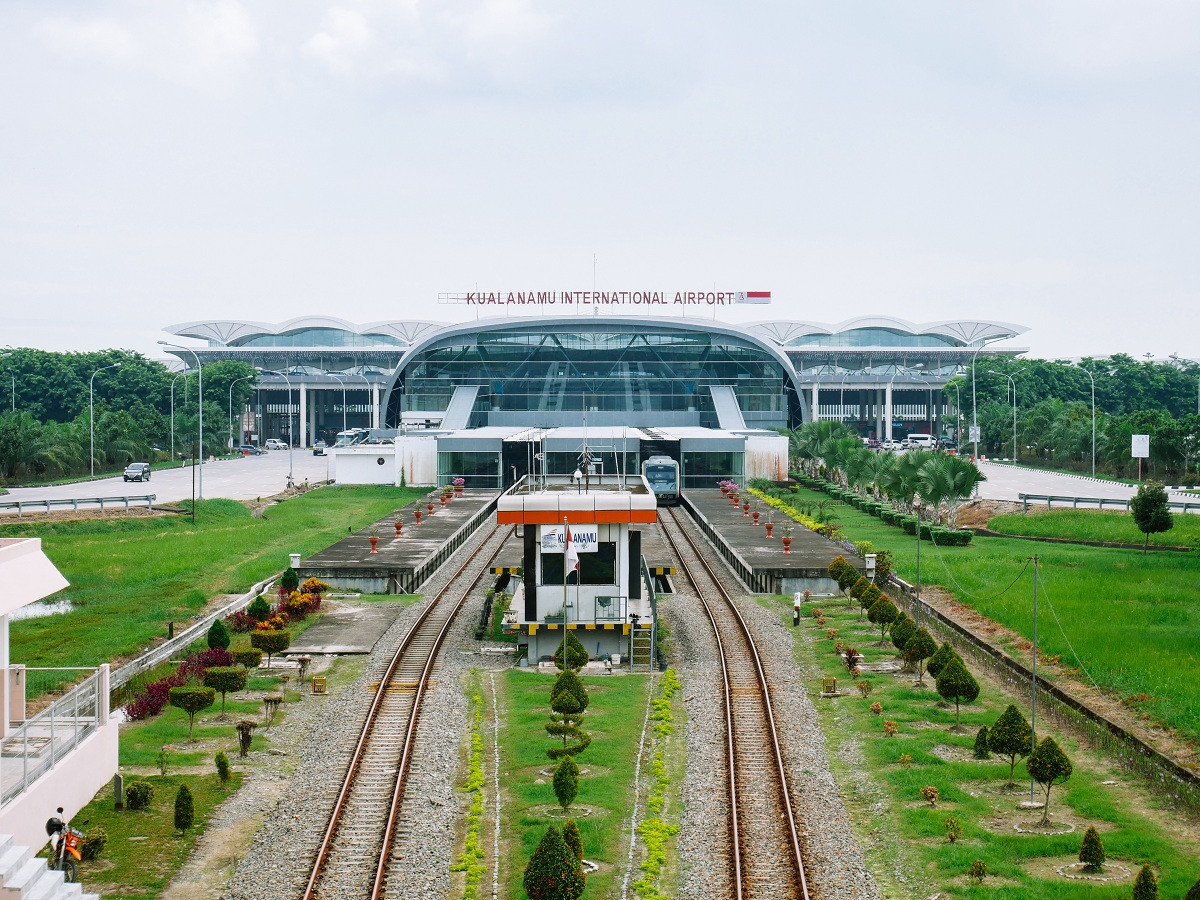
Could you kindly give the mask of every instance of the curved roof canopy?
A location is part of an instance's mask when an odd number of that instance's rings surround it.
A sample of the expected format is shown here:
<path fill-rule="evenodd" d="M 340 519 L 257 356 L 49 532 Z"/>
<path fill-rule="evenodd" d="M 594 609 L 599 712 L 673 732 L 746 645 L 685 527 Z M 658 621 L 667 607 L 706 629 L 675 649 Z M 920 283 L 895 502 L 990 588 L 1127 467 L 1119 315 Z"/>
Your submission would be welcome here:
<path fill-rule="evenodd" d="M 355 343 L 369 344 L 372 337 L 378 338 L 380 344 L 407 346 L 429 332 L 444 329 L 445 323 L 421 320 L 383 320 L 359 325 L 340 318 L 328 316 L 304 316 L 293 318 L 276 324 L 247 320 L 210 320 L 190 322 L 168 326 L 164 330 L 177 336 L 197 338 L 221 346 L 289 346 L 288 337 L 305 335 L 320 338 L 327 336 L 331 341 L 328 346 L 339 347 L 347 342 L 329 333 L 339 333 L 364 339 Z M 302 342 L 297 340 L 295 345 L 304 347 L 327 346 L 310 340 Z"/>
<path fill-rule="evenodd" d="M 848 347 L 974 347 L 988 341 L 1012 338 L 1027 331 L 1026 327 L 1004 322 L 965 320 L 949 320 L 918 324 L 897 317 L 883 316 L 862 316 L 831 324 L 801 320 L 768 320 L 747 325 L 746 330 L 782 347 L 792 348 L 841 346 Z"/>

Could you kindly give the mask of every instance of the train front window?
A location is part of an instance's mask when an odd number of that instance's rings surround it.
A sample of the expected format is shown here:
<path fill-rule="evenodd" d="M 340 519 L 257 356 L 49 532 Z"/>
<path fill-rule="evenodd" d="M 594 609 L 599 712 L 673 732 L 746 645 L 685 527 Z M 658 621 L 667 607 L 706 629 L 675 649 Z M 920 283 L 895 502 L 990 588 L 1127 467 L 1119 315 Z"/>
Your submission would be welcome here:
<path fill-rule="evenodd" d="M 666 482 L 673 481 L 675 477 L 675 470 L 673 467 L 662 465 L 647 466 L 647 476 L 650 481 L 655 482 Z"/>

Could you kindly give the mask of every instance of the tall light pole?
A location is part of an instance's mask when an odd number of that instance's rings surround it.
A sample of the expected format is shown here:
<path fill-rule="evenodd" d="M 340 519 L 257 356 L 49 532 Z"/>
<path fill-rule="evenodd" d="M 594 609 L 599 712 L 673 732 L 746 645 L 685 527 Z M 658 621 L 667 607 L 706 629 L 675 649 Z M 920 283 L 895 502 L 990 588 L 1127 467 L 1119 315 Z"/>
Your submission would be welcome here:
<path fill-rule="evenodd" d="M 288 395 L 287 400 L 289 437 L 288 441 L 289 463 L 288 482 L 290 486 L 294 481 L 293 450 L 293 431 L 291 425 L 291 394 L 292 388 L 290 380 L 286 373 L 276 371 L 261 369 L 256 370 L 261 374 L 268 375 L 277 375 L 283 378 L 288 386 Z"/>
<path fill-rule="evenodd" d="M 1091 436 L 1092 440 L 1091 457 L 1091 474 L 1094 479 L 1096 472 L 1096 417 L 1095 384 L 1093 374 L 1089 369 L 1083 369 L 1088 376 L 1091 383 Z"/>
<path fill-rule="evenodd" d="M 90 464 L 90 475 L 94 477 L 94 378 L 101 372 L 110 369 L 119 367 L 122 363 L 118 362 L 111 365 L 102 367 L 94 372 L 89 380 L 89 408 Z"/>
<path fill-rule="evenodd" d="M 331 373 L 326 373 L 328 376 L 333 378 L 338 381 L 342 388 L 343 394 L 343 432 L 347 431 L 347 403 L 345 382 L 338 375 Z"/>
<path fill-rule="evenodd" d="M 1013 416 L 1013 464 L 1016 465 L 1017 461 L 1017 392 L 1014 378 L 1006 373 L 1002 373 L 992 370 L 988 370 L 991 375 L 1003 375 L 1010 383 L 1012 392 Z"/>
<path fill-rule="evenodd" d="M 228 403 L 229 409 L 229 445 L 231 452 L 234 448 L 233 435 L 232 399 L 232 390 L 235 385 L 241 381 L 257 377 L 256 375 L 248 375 L 231 382 L 229 388 L 229 399 Z"/>
<path fill-rule="evenodd" d="M 158 344 L 163 346 L 170 347 L 190 353 L 196 361 L 196 369 L 198 377 L 198 437 L 199 443 L 197 455 L 198 471 L 198 499 L 203 501 L 203 458 L 204 454 L 203 441 L 203 395 L 202 368 L 197 354 L 192 349 L 160 340 Z"/>
<path fill-rule="evenodd" d="M 990 338 L 983 340 L 973 353 L 971 359 L 972 395 L 972 432 L 976 436 L 973 442 L 974 446 L 973 456 L 976 461 L 979 457 L 978 442 L 978 428 L 976 394 L 975 361 L 978 353 L 986 347 L 988 343 L 1004 339 L 1001 337 Z"/>

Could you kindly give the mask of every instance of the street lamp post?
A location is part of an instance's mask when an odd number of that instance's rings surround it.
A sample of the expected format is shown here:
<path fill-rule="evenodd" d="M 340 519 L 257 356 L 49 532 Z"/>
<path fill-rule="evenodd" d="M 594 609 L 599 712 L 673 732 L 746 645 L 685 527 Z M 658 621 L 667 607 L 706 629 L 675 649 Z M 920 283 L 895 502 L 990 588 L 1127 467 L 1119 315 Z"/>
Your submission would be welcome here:
<path fill-rule="evenodd" d="M 977 412 L 975 367 L 975 360 L 980 351 L 984 349 L 988 343 L 1003 339 L 1001 336 L 983 340 L 973 353 L 971 359 L 972 395 L 972 431 L 975 436 L 973 443 L 974 447 L 973 457 L 978 461 L 979 455 L 978 427 Z"/>
<path fill-rule="evenodd" d="M 121 363 L 119 362 L 108 366 L 102 367 L 94 372 L 89 380 L 89 412 L 90 462 L 90 475 L 94 477 L 94 379 L 100 372 L 105 370 L 119 367 Z"/>
<path fill-rule="evenodd" d="M 1011 385 L 1013 409 L 1013 464 L 1016 465 L 1017 461 L 1017 392 L 1014 378 L 1006 373 L 997 372 L 993 370 L 989 370 L 989 374 L 997 375 L 1001 375 L 1007 379 Z"/>
<path fill-rule="evenodd" d="M 288 440 L 289 462 L 288 484 L 289 488 L 294 482 L 293 449 L 293 430 L 291 426 L 291 394 L 292 388 L 290 379 L 285 372 L 261 369 L 256 369 L 260 374 L 271 375 L 276 375 L 283 378 L 288 386 L 287 409 L 288 407 Z"/>
<path fill-rule="evenodd" d="M 172 464 L 175 460 L 174 441 L 175 434 L 174 427 L 174 398 L 175 382 L 181 377 L 185 379 L 185 389 L 186 387 L 186 378 L 188 373 L 183 372 L 174 376 L 171 383 L 170 396 L 170 445 Z"/>
<path fill-rule="evenodd" d="M 203 458 L 204 454 L 203 441 L 203 393 L 202 368 L 197 354 L 192 349 L 160 340 L 158 344 L 163 346 L 170 347 L 190 353 L 195 360 L 198 379 L 198 446 L 197 455 L 198 499 L 203 501 Z"/>
<path fill-rule="evenodd" d="M 338 375 L 331 373 L 326 373 L 331 377 L 338 381 L 342 388 L 343 394 L 343 432 L 347 431 L 347 403 L 345 382 Z"/>
<path fill-rule="evenodd" d="M 1091 474 L 1094 479 L 1096 473 L 1096 416 L 1095 385 L 1093 373 L 1087 369 L 1083 369 L 1088 376 L 1091 383 Z"/>
<path fill-rule="evenodd" d="M 839 421 L 844 424 L 846 418 L 845 414 L 844 391 L 846 378 L 851 374 L 851 370 L 847 370 L 842 377 L 840 385 L 839 408 Z"/>
<path fill-rule="evenodd" d="M 229 409 L 229 445 L 231 452 L 235 445 L 233 439 L 232 395 L 232 390 L 235 385 L 241 381 L 256 377 L 256 375 L 248 375 L 231 382 L 229 389 L 229 399 L 228 403 Z"/>

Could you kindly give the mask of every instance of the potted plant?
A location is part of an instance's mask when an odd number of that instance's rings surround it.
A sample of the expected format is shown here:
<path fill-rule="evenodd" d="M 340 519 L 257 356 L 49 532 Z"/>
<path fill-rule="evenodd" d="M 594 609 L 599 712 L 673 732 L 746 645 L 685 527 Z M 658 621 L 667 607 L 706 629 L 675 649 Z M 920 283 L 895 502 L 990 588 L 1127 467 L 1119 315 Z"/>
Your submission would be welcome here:
<path fill-rule="evenodd" d="M 456 477 L 452 480 L 452 484 L 454 492 L 457 496 L 461 496 L 465 486 L 465 479 L 462 477 Z"/>
<path fill-rule="evenodd" d="M 422 512 L 419 504 L 415 509 L 414 513 L 415 523 L 418 527 L 421 523 Z"/>
<path fill-rule="evenodd" d="M 377 546 L 379 542 L 378 531 L 377 527 L 372 527 L 369 532 L 370 552 L 372 554 L 377 554 Z"/>
<path fill-rule="evenodd" d="M 721 481 L 717 482 L 717 484 L 721 491 L 723 496 L 728 496 L 730 489 L 730 484 L 726 479 Z"/>
<path fill-rule="evenodd" d="M 772 538 L 772 532 L 774 525 L 773 520 L 773 512 L 768 514 L 768 518 L 765 524 L 766 534 L 767 538 L 770 539 Z"/>
<path fill-rule="evenodd" d="M 434 498 L 436 494 L 432 493 L 426 497 L 426 504 L 429 516 L 432 516 L 434 511 Z"/>
<path fill-rule="evenodd" d="M 790 524 L 785 524 L 782 529 L 782 542 L 785 554 L 790 554 L 790 547 L 793 539 L 792 534 L 795 528 Z"/>
<path fill-rule="evenodd" d="M 745 517 L 749 517 L 749 513 L 750 505 L 749 500 L 745 500 L 742 505 L 743 515 Z"/>
<path fill-rule="evenodd" d="M 752 513 L 753 525 L 757 526 L 759 522 L 760 514 L 759 510 L 754 509 Z"/>
<path fill-rule="evenodd" d="M 402 533 L 403 525 L 402 521 L 401 521 L 398 516 L 394 523 L 395 535 L 397 539 L 401 537 Z"/>

